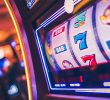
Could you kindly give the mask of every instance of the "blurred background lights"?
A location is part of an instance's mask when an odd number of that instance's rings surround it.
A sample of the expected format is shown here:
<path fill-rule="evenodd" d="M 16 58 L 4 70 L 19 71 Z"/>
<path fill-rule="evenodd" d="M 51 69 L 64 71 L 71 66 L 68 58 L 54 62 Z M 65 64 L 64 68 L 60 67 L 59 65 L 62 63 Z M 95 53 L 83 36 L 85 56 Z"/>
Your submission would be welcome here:
<path fill-rule="evenodd" d="M 22 44 L 20 47 L 21 38 L 19 41 L 20 36 L 18 35 L 20 31 L 18 30 L 19 26 L 17 26 L 16 22 L 13 16 L 15 14 L 11 13 L 13 12 L 11 8 L 12 8 L 8 0 L 0 0 L 0 80 L 0 100 L 28 100 L 28 96 L 27 85 L 28 84 L 28 90 L 31 89 L 29 81 L 31 80 L 29 80 L 26 84 L 27 79 L 24 68 L 21 68 L 20 63 L 20 61 L 23 61 L 23 56 L 26 56 L 22 54 L 21 50 Z M 19 81 L 17 80 L 18 76 L 20 80 Z M 23 66 L 23 62 L 21 65 Z M 11 97 L 12 96 L 14 97 Z"/>
<path fill-rule="evenodd" d="M 6 59 L 4 62 L 3 66 L 6 67 L 10 65 L 10 62 Z"/>
<path fill-rule="evenodd" d="M 21 67 L 24 67 L 25 66 L 23 61 L 21 61 L 20 64 Z"/>
<path fill-rule="evenodd" d="M 0 69 L 0 77 L 4 76 L 3 75 L 3 73 Z"/>
<path fill-rule="evenodd" d="M 0 51 L 0 59 L 4 58 L 4 52 L 1 48 Z"/>
<path fill-rule="evenodd" d="M 30 1 L 27 5 L 28 7 L 32 7 L 30 6 L 32 5 Z"/>
<path fill-rule="evenodd" d="M 3 70 L 6 74 L 9 70 L 9 67 L 10 63 L 6 58 L 3 64 Z"/>
<path fill-rule="evenodd" d="M 14 95 L 18 93 L 18 87 L 14 84 L 12 85 L 11 85 L 8 91 L 9 96 L 10 95 Z"/>
<path fill-rule="evenodd" d="M 14 41 L 12 41 L 11 44 L 12 47 L 15 47 L 16 46 L 16 42 Z"/>

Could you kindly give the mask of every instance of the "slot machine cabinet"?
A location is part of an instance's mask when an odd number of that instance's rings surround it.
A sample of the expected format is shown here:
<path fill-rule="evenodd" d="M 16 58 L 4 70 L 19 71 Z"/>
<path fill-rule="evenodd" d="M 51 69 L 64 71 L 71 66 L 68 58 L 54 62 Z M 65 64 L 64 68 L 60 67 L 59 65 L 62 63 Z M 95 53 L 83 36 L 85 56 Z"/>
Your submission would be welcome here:
<path fill-rule="evenodd" d="M 9 0 L 8 2 L 6 1 L 7 5 L 11 8 L 16 20 L 18 24 L 21 35 L 22 43 L 24 44 L 24 48 L 26 60 L 28 64 L 27 68 L 28 70 L 28 77 L 31 79 L 27 82 L 31 82 L 28 85 L 30 89 L 29 92 L 29 99 L 37 100 L 94 100 L 92 99 L 99 100 L 109 100 L 110 96 L 109 97 L 110 91 L 110 50 L 110 36 L 109 32 L 110 30 L 109 26 L 110 22 L 110 0 L 87 0 L 85 3 L 85 0 L 74 0 L 74 4 L 76 3 L 75 7 L 73 12 L 69 14 L 65 12 L 64 5 L 64 0 L 21 0 L 17 1 L 13 0 Z"/>

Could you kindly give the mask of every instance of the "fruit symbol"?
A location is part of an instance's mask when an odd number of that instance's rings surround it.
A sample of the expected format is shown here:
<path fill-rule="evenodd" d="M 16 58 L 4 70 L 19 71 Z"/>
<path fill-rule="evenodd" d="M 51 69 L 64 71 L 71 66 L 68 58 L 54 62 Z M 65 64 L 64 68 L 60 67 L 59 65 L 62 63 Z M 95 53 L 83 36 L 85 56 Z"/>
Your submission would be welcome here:
<path fill-rule="evenodd" d="M 73 65 L 71 64 L 72 63 L 66 60 L 65 59 L 62 63 L 62 64 L 65 69 L 68 68 L 73 68 Z"/>
<path fill-rule="evenodd" d="M 86 20 L 85 14 L 86 16 L 86 11 L 82 13 L 75 18 L 74 28 L 77 28 L 85 24 L 85 18 Z"/>
<path fill-rule="evenodd" d="M 110 25 L 110 7 L 109 5 L 102 16 L 100 16 L 100 19 L 103 24 Z"/>

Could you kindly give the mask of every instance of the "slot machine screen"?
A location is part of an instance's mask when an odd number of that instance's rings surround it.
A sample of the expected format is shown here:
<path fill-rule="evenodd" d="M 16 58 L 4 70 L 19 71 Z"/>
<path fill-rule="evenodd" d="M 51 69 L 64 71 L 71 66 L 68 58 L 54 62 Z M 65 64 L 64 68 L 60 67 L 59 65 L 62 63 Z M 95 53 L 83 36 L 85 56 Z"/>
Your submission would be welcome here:
<path fill-rule="evenodd" d="M 53 28 L 44 34 L 43 35 L 40 31 L 36 33 L 38 34 L 36 37 L 44 69 L 47 79 L 50 90 L 59 90 L 57 91 L 64 90 L 77 92 L 94 93 L 103 93 L 105 94 L 110 93 L 110 1 L 108 0 L 104 1 L 100 0 L 93 5 L 92 5 L 82 11 L 78 12 L 77 14 L 66 20 L 62 23 Z"/>

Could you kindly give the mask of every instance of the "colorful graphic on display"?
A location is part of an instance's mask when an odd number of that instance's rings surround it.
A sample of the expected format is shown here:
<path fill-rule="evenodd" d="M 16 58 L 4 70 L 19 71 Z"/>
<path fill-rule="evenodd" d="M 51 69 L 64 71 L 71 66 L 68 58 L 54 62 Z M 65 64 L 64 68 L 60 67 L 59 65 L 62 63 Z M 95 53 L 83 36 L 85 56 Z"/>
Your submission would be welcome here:
<path fill-rule="evenodd" d="M 54 37 L 64 32 L 65 30 L 65 26 L 64 26 L 60 28 L 53 33 L 53 37 Z"/>
<path fill-rule="evenodd" d="M 98 34 L 94 33 L 93 23 L 92 20 L 94 15 L 93 14 L 93 7 L 91 7 L 80 14 L 70 19 L 70 23 L 66 22 L 61 25 L 58 26 L 52 30 L 51 29 L 51 33 L 50 37 L 51 37 L 50 41 L 51 47 L 47 46 L 49 47 L 49 52 L 51 51 L 52 54 L 49 53 L 48 59 L 50 57 L 51 59 L 53 63 L 57 63 L 61 70 L 70 68 L 74 68 L 84 66 L 89 66 L 92 68 L 90 69 L 95 69 L 96 65 L 102 63 L 106 63 L 107 61 L 103 52 L 101 50 L 103 49 L 100 49 L 101 47 L 97 41 L 98 40 L 99 40 L 97 35 Z M 105 11 L 104 14 L 104 16 L 109 15 L 110 7 L 110 6 L 108 6 Z M 110 50 L 110 39 L 106 39 L 105 44 L 106 42 L 106 47 L 107 45 Z M 72 26 L 73 24 L 74 22 L 74 27 Z M 68 25 L 69 23 L 69 27 L 68 29 Z M 106 35 L 105 33 L 103 37 Z M 49 45 L 48 42 L 47 45 Z M 56 61 L 56 62 L 53 61 L 57 60 Z M 54 64 L 52 65 L 57 65 L 55 64 Z M 54 57 L 54 60 L 52 60 L 53 59 Z M 89 61 L 89 65 L 88 63 Z M 70 67 L 69 65 L 70 63 Z"/>
<path fill-rule="evenodd" d="M 77 28 L 84 25 L 85 23 L 85 18 L 86 20 L 85 14 L 86 16 L 86 11 L 82 13 L 75 18 L 74 28 Z"/>
<path fill-rule="evenodd" d="M 61 25 L 57 27 L 52 30 L 51 31 L 52 35 L 51 33 L 51 50 L 52 48 L 53 55 L 57 62 L 60 67 L 61 70 L 65 69 L 62 64 L 62 63 L 65 59 L 70 62 L 71 62 L 73 66 L 78 67 L 77 63 L 76 63 L 71 54 L 69 47 L 67 36 L 69 24 L 70 23 L 66 22 Z"/>
<path fill-rule="evenodd" d="M 103 24 L 110 25 L 110 4 L 106 9 L 104 13 L 100 18 L 100 19 Z"/>
<path fill-rule="evenodd" d="M 64 44 L 60 46 L 59 46 L 54 49 L 55 50 L 55 54 L 58 54 L 63 52 L 67 50 L 66 45 Z"/>
<path fill-rule="evenodd" d="M 67 69 L 68 68 L 73 68 L 73 67 L 72 63 L 66 60 L 65 59 L 62 63 L 63 67 Z"/>
<path fill-rule="evenodd" d="M 76 45 L 77 43 L 80 39 L 79 48 L 81 50 L 86 49 L 87 48 L 86 37 L 87 31 L 86 31 L 82 33 L 78 33 L 80 34 L 74 36 L 74 41 Z"/>

